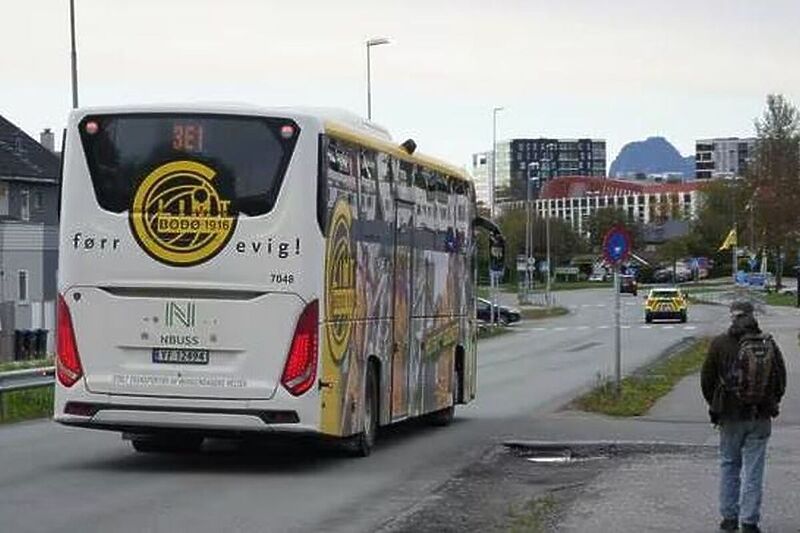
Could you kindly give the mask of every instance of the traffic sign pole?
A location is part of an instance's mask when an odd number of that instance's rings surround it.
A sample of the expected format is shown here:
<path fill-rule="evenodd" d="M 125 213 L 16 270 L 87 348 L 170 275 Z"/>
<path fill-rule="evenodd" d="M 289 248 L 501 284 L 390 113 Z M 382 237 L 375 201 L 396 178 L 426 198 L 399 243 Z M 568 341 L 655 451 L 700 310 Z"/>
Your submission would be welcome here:
<path fill-rule="evenodd" d="M 612 265 L 614 270 L 614 281 L 613 285 L 614 295 L 614 318 L 615 334 L 614 343 L 615 357 L 614 361 L 615 379 L 615 394 L 618 399 L 621 394 L 621 324 L 620 301 L 620 266 L 631 254 L 631 242 L 630 235 L 624 227 L 614 226 L 606 233 L 603 244 L 603 251 L 606 261 Z"/>
<path fill-rule="evenodd" d="M 619 265 L 614 265 L 614 283 L 615 301 L 614 306 L 615 328 L 615 392 L 618 399 L 621 394 L 621 347 L 620 292 L 620 286 Z"/>

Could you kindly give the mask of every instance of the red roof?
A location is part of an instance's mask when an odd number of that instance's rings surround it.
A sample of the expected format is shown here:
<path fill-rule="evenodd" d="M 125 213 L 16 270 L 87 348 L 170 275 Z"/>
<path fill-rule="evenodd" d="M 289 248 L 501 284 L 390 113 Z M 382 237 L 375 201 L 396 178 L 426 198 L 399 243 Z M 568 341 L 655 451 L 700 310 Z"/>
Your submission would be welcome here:
<path fill-rule="evenodd" d="M 683 193 L 697 190 L 702 186 L 702 182 L 674 183 L 645 183 L 639 182 L 587 176 L 566 176 L 557 178 L 545 183 L 538 198 L 545 199 L 580 197 L 591 195 L 604 196 L 620 196 L 636 194 Z"/>

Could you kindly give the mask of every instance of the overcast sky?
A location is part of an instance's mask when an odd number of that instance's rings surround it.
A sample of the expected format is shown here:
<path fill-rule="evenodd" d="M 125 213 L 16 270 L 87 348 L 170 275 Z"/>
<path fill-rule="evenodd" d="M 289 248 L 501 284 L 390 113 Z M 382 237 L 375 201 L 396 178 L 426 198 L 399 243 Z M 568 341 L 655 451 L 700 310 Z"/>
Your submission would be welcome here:
<path fill-rule="evenodd" d="M 685 155 L 693 152 L 696 137 L 752 135 L 752 120 L 762 112 L 766 93 L 781 92 L 800 105 L 800 0 L 494 0 L 314 1 L 226 0 L 76 0 L 81 105 L 153 102 L 239 101 L 265 105 L 335 106 L 366 114 L 364 40 L 377 35 L 393 38 L 392 45 L 373 48 L 373 118 L 388 127 L 398 141 L 413 136 L 423 151 L 465 166 L 472 152 L 491 148 L 491 107 L 505 106 L 498 119 L 498 137 L 545 136 L 606 138 L 610 162 L 624 143 L 654 135 L 665 135 Z M 3 0 L 0 15 L 0 113 L 37 138 L 41 128 L 62 129 L 70 106 L 68 0 Z"/>

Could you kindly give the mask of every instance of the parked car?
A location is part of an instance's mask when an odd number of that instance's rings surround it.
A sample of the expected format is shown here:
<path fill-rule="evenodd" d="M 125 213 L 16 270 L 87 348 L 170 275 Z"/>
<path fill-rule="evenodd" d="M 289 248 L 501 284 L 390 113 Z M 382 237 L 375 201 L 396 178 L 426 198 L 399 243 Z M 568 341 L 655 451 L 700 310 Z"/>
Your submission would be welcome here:
<path fill-rule="evenodd" d="M 589 276 L 588 281 L 593 282 L 603 282 L 607 280 L 607 275 L 603 272 L 599 272 L 595 271 Z"/>
<path fill-rule="evenodd" d="M 620 293 L 629 293 L 633 295 L 633 296 L 637 296 L 638 292 L 638 284 L 636 278 L 632 275 L 621 275 L 620 278 L 620 285 L 619 287 Z"/>
<path fill-rule="evenodd" d="M 520 321 L 521 317 L 519 310 L 500 305 L 495 305 L 495 323 L 499 323 L 505 325 Z M 491 319 L 491 302 L 482 298 L 477 298 L 477 309 L 476 316 L 478 320 L 489 322 Z"/>

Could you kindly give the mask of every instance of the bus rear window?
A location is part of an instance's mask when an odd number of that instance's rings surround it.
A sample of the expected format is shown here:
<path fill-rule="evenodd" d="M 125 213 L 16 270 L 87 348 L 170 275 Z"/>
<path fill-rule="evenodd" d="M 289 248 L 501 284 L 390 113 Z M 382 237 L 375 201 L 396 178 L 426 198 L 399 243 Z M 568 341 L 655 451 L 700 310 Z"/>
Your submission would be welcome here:
<path fill-rule="evenodd" d="M 146 177 L 161 167 L 175 161 L 191 161 L 201 164 L 215 172 L 215 185 L 221 194 L 230 201 L 230 209 L 249 216 L 263 215 L 273 208 L 300 130 L 293 121 L 285 119 L 219 115 L 161 114 L 90 115 L 80 122 L 80 134 L 97 203 L 105 210 L 120 213 L 130 210 L 136 190 Z"/>

